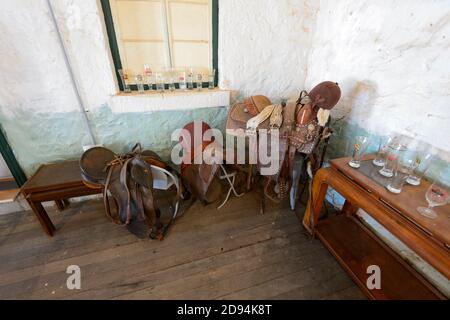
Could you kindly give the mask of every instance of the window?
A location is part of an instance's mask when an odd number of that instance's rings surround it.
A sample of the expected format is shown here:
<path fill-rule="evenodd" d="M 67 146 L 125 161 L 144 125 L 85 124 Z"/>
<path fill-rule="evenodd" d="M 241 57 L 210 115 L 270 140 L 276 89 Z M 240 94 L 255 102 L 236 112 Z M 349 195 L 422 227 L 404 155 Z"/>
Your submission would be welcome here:
<path fill-rule="evenodd" d="M 101 0 L 112 54 L 118 78 L 117 70 L 124 69 L 129 75 L 140 74 L 144 73 L 144 64 L 148 64 L 155 71 L 163 71 L 171 68 L 176 69 L 186 69 L 192 67 L 198 72 L 207 72 L 212 68 L 216 69 L 216 84 L 217 82 L 217 17 L 218 11 L 217 0 Z M 120 89 L 123 90 L 122 83 L 118 80 Z"/>

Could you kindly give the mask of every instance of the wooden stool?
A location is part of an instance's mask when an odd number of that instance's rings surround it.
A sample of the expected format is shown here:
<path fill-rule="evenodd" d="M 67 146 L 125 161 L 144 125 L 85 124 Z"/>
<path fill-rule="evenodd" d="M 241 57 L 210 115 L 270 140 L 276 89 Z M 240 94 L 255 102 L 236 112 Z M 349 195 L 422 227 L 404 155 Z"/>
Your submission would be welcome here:
<path fill-rule="evenodd" d="M 41 203 L 48 201 L 55 201 L 58 209 L 62 210 L 66 207 L 68 198 L 77 197 L 101 193 L 103 189 L 94 189 L 88 187 L 82 182 L 78 159 L 74 161 L 66 161 L 58 163 L 42 165 L 37 171 L 22 187 L 21 191 L 44 230 L 49 236 L 53 236 L 53 234 L 56 229 Z"/>

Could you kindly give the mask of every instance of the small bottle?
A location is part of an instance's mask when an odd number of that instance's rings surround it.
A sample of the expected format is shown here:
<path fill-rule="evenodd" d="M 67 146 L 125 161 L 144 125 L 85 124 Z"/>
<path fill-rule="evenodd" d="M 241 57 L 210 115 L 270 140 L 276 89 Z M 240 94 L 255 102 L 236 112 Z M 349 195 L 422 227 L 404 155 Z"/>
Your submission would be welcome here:
<path fill-rule="evenodd" d="M 188 72 L 187 79 L 187 89 L 189 90 L 193 90 L 194 86 L 193 84 L 194 80 L 194 75 L 193 68 L 190 68 Z"/>
<path fill-rule="evenodd" d="M 131 89 L 127 82 L 128 78 L 127 74 L 121 69 L 118 69 L 118 73 L 119 73 L 123 89 L 124 92 L 127 93 L 131 93 Z"/>
<path fill-rule="evenodd" d="M 167 73 L 167 78 L 169 92 L 170 91 L 172 92 L 175 91 L 175 71 L 172 69 L 170 69 Z"/>
<path fill-rule="evenodd" d="M 150 65 L 146 64 L 144 64 L 144 72 L 146 79 L 145 79 L 148 85 L 149 90 L 153 90 L 153 73 L 151 68 Z"/>
<path fill-rule="evenodd" d="M 164 78 L 162 73 L 158 72 L 157 74 L 156 72 L 156 90 L 159 92 L 163 93 L 165 89 Z"/>
<path fill-rule="evenodd" d="M 180 71 L 178 77 L 179 89 L 185 91 L 187 89 L 186 80 L 186 72 L 184 71 Z"/>
<path fill-rule="evenodd" d="M 214 90 L 215 84 L 215 71 L 217 70 L 213 69 L 212 69 L 209 74 L 208 79 L 208 89 L 212 90 L 213 88 Z"/>
<path fill-rule="evenodd" d="M 202 80 L 202 74 L 200 73 L 198 73 L 196 77 L 197 86 L 197 90 L 200 91 L 202 88 L 203 81 Z"/>
<path fill-rule="evenodd" d="M 143 79 L 142 75 L 138 74 L 136 75 L 135 76 L 135 81 L 138 89 L 138 93 L 141 94 L 143 94 L 145 92 L 144 89 Z"/>

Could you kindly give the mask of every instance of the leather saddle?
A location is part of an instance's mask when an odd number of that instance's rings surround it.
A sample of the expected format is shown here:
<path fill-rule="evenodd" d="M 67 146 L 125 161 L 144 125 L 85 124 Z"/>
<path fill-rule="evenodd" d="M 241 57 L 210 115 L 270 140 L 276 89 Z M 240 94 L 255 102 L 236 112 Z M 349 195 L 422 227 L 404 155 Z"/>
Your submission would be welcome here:
<path fill-rule="evenodd" d="M 338 84 L 330 81 L 325 81 L 314 87 L 310 92 L 302 91 L 297 101 L 274 107 L 269 99 L 262 95 L 245 98 L 244 102 L 233 105 L 229 111 L 226 124 L 227 134 L 242 135 L 250 135 L 255 134 L 258 138 L 263 134 L 270 134 L 272 128 L 279 128 L 279 171 L 274 175 L 269 176 L 265 185 L 265 195 L 276 202 L 276 199 L 269 195 L 268 189 L 271 181 L 275 181 L 278 194 L 278 198 L 284 198 L 292 185 L 292 180 L 295 154 L 301 154 L 309 157 L 312 162 L 314 158 L 314 152 L 320 141 L 329 137 L 331 130 L 326 126 L 330 111 L 338 102 L 341 94 Z M 281 109 L 279 117 L 273 117 L 274 111 Z M 258 168 L 261 169 L 262 165 L 258 163 Z M 272 108 L 268 113 L 266 108 Z M 269 154 L 271 147 L 269 143 Z"/>
<path fill-rule="evenodd" d="M 141 144 L 137 144 L 130 153 L 119 155 L 104 147 L 94 147 L 84 152 L 80 160 L 81 175 L 84 183 L 90 187 L 97 188 L 103 188 L 103 197 L 106 214 L 110 220 L 117 224 L 126 226 L 128 230 L 139 238 L 162 238 L 164 229 L 160 219 L 160 211 L 156 204 L 153 192 L 153 184 L 152 165 L 165 169 L 170 169 L 155 152 L 148 150 L 141 151 Z M 112 197 L 117 210 L 115 215 L 111 214 L 110 202 L 108 198 L 108 192 Z"/>
<path fill-rule="evenodd" d="M 207 123 L 203 122 L 191 122 L 184 126 L 185 133 L 187 133 L 188 137 L 181 137 L 179 142 L 184 143 L 180 140 L 187 139 L 195 142 L 194 136 L 196 125 L 201 128 L 201 140 L 197 142 L 197 145 L 188 143 L 183 146 L 184 152 L 186 152 L 190 163 L 181 162 L 181 176 L 184 186 L 188 189 L 195 199 L 199 199 L 202 203 L 207 204 L 213 203 L 221 197 L 222 193 L 222 185 L 221 180 L 227 180 L 230 188 L 226 197 L 222 204 L 219 208 L 225 204 L 232 191 L 237 198 L 242 195 L 237 192 L 234 186 L 235 182 L 235 176 L 237 172 L 230 170 L 230 165 L 223 163 L 212 163 L 212 161 L 205 161 L 205 157 L 207 157 L 207 153 L 204 153 L 205 149 L 210 147 L 221 153 L 225 162 L 226 156 L 226 149 L 223 148 L 220 142 L 214 141 L 203 141 L 203 135 L 207 130 L 211 129 Z M 203 157 L 198 161 L 194 161 L 197 156 Z M 235 168 L 234 163 L 232 166 Z"/>
<path fill-rule="evenodd" d="M 195 155 L 203 152 L 208 145 L 212 143 L 212 141 L 203 141 L 203 139 L 196 145 L 193 143 L 186 143 L 183 147 L 185 152 L 187 152 L 187 157 L 190 159 L 190 163 L 181 162 L 181 177 L 184 185 L 191 193 L 194 197 L 206 204 L 212 203 L 220 197 L 221 193 L 221 184 L 217 177 L 219 168 L 219 164 L 208 164 L 202 161 L 201 163 L 195 163 Z M 190 135 L 187 137 L 183 136 L 179 138 L 181 143 L 189 139 L 193 142 L 193 138 L 195 133 L 195 126 L 196 122 L 191 122 L 182 127 Z M 201 121 L 201 137 L 208 130 L 212 128 L 206 123 Z"/>

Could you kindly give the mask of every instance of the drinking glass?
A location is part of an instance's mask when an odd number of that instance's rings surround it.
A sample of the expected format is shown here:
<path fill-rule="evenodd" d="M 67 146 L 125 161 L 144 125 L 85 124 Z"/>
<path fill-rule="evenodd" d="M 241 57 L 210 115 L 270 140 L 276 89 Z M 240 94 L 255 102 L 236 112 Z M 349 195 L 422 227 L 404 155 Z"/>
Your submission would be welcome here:
<path fill-rule="evenodd" d="M 172 69 L 170 69 L 170 70 L 166 72 L 166 79 L 169 91 L 175 91 L 175 71 Z"/>
<path fill-rule="evenodd" d="M 202 88 L 203 81 L 202 80 L 203 77 L 201 72 L 199 72 L 198 74 L 197 72 L 196 79 L 196 85 L 198 91 L 199 89 L 199 92 Z"/>
<path fill-rule="evenodd" d="M 156 89 L 157 91 L 162 93 L 165 90 L 164 75 L 162 72 L 157 72 L 155 76 L 156 78 Z"/>
<path fill-rule="evenodd" d="M 352 159 L 350 160 L 348 164 L 353 168 L 359 168 L 360 166 L 361 157 L 364 155 L 370 143 L 370 141 L 368 137 L 364 136 L 356 136 L 355 140 Z"/>
<path fill-rule="evenodd" d="M 138 89 L 138 93 L 141 94 L 145 93 L 144 92 L 144 88 L 143 79 L 142 75 L 138 74 L 136 74 L 134 78 L 136 84 Z"/>
<path fill-rule="evenodd" d="M 119 73 L 122 85 L 124 92 L 129 93 L 131 92 L 131 89 L 128 83 L 127 84 L 128 77 L 127 73 L 122 70 L 123 69 L 118 69 L 118 73 Z"/>
<path fill-rule="evenodd" d="M 192 67 L 190 67 L 187 76 L 187 89 L 189 90 L 193 90 L 194 86 L 193 87 L 194 77 L 194 71 Z"/>
<path fill-rule="evenodd" d="M 450 199 L 449 185 L 443 183 L 439 181 L 436 181 L 430 185 L 425 195 L 425 197 L 428 203 L 428 207 L 418 207 L 417 210 L 420 214 L 431 219 L 436 219 L 437 215 L 433 208 L 433 207 L 445 205 Z"/>
<path fill-rule="evenodd" d="M 385 163 L 382 169 L 379 170 L 379 173 L 384 176 L 389 178 L 394 176 L 394 171 L 396 168 L 399 156 L 402 152 L 406 150 L 405 146 L 403 144 L 399 143 L 392 143 L 388 146 L 387 150 L 387 154 Z"/>
<path fill-rule="evenodd" d="M 381 137 L 379 142 L 378 149 L 375 159 L 373 159 L 373 163 L 375 166 L 382 167 L 385 165 L 386 161 L 387 150 L 390 143 L 391 143 L 393 139 L 392 135 L 387 137 Z"/>
<path fill-rule="evenodd" d="M 429 168 L 431 164 L 433 159 L 433 155 L 431 153 L 427 152 L 418 152 L 417 155 L 416 161 L 417 165 L 416 167 L 407 179 L 407 183 L 416 186 L 420 185 L 422 179 L 426 172 Z"/>
<path fill-rule="evenodd" d="M 186 72 L 185 70 L 178 72 L 178 77 L 179 89 L 182 90 L 186 90 L 187 88 L 186 76 Z"/>
<path fill-rule="evenodd" d="M 144 72 L 147 84 L 148 84 L 149 90 L 153 90 L 154 79 L 153 76 L 153 72 L 149 64 L 144 64 Z"/>
<path fill-rule="evenodd" d="M 397 194 L 401 193 L 403 187 L 408 177 L 413 171 L 416 165 L 416 159 L 413 155 L 408 157 L 404 157 L 397 162 L 392 179 L 391 179 L 386 187 L 390 192 Z"/>
<path fill-rule="evenodd" d="M 215 69 L 211 69 L 213 70 L 210 70 L 210 72 L 208 76 L 208 89 L 214 89 L 215 85 L 215 74 L 216 70 Z"/>

